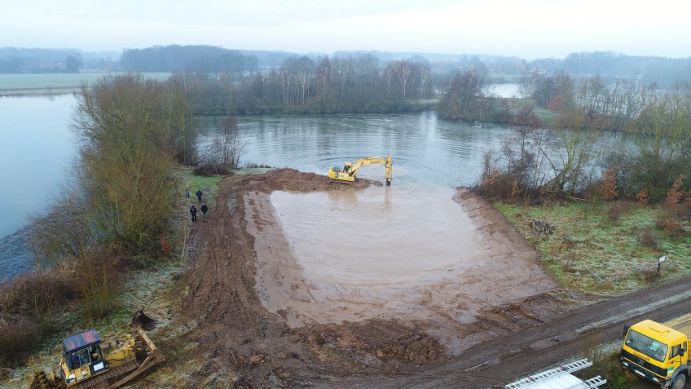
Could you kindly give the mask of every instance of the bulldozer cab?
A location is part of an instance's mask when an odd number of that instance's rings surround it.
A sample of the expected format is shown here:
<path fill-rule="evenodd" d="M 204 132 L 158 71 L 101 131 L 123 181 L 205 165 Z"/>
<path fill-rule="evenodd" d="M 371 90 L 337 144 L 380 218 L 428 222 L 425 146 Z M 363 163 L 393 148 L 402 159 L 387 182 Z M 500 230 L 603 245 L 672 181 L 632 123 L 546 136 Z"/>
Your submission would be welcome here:
<path fill-rule="evenodd" d="M 96 330 L 92 329 L 87 331 L 69 336 L 63 340 L 63 355 L 60 367 L 66 384 L 70 386 L 108 370 L 108 366 L 101 349 L 101 340 L 100 336 Z"/>

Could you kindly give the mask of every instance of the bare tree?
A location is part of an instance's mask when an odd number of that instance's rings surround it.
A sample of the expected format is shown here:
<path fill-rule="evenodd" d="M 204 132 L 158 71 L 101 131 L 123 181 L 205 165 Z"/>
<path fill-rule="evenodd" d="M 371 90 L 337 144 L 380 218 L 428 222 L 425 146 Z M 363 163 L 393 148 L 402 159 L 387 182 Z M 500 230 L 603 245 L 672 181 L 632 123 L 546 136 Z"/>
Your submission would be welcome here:
<path fill-rule="evenodd" d="M 204 163 L 211 164 L 219 164 L 232 169 L 239 167 L 240 158 L 244 149 L 244 145 L 239 136 L 235 117 L 230 116 L 221 120 L 218 134 L 213 140 L 211 144 L 207 146 L 202 159 Z"/>

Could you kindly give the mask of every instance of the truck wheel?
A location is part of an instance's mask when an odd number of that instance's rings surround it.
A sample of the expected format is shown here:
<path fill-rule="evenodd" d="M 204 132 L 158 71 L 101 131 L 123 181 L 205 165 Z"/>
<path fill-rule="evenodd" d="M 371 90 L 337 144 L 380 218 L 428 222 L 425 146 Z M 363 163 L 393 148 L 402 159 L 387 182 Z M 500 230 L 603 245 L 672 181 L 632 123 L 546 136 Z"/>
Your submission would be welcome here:
<path fill-rule="evenodd" d="M 684 389 L 686 382 L 686 375 L 682 373 L 678 374 L 671 387 L 673 389 Z"/>

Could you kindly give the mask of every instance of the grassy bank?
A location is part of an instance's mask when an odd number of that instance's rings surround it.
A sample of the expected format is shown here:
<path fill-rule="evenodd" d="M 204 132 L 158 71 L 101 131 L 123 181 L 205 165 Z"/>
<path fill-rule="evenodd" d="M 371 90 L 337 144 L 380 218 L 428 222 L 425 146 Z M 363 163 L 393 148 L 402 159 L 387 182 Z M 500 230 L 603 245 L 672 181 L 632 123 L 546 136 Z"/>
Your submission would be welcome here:
<path fill-rule="evenodd" d="M 172 320 L 180 302 L 180 290 L 177 290 L 175 281 L 184 270 L 187 263 L 189 249 L 186 245 L 191 232 L 191 225 L 189 219 L 189 205 L 197 198 L 187 199 L 184 194 L 184 189 L 188 184 L 194 193 L 198 188 L 204 192 L 204 199 L 212 209 L 222 176 L 205 177 L 195 176 L 191 168 L 181 167 L 174 170 L 180 184 L 176 191 L 174 208 L 171 220 L 171 231 L 170 242 L 173 249 L 167 258 L 156 258 L 136 257 L 127 261 L 128 266 L 120 271 L 121 282 L 111 303 L 114 308 L 103 318 L 93 319 L 85 313 L 78 295 L 69 298 L 54 311 L 50 312 L 52 317 L 51 326 L 42 329 L 43 333 L 35 334 L 41 338 L 39 343 L 32 346 L 21 355 L 17 353 L 18 362 L 21 366 L 11 370 L 6 370 L 0 377 L 0 387 L 19 388 L 27 387 L 31 380 L 35 371 L 52 371 L 60 358 L 61 352 L 60 344 L 64 336 L 91 328 L 97 329 L 105 340 L 118 339 L 129 332 L 129 326 L 132 315 L 136 310 L 142 309 L 159 322 L 157 328 L 149 334 L 160 347 L 172 342 L 185 330 Z M 52 276 L 69 283 L 74 268 L 57 269 Z"/>
<path fill-rule="evenodd" d="M 682 233 L 675 236 L 659 226 L 659 220 L 664 219 L 666 211 L 660 207 L 645 207 L 630 203 L 562 203 L 546 206 L 534 206 L 499 202 L 494 205 L 542 254 L 545 266 L 562 285 L 587 292 L 607 295 L 624 293 L 644 286 L 653 282 L 691 273 L 691 227 L 687 221 L 681 225 Z M 551 235 L 538 234 L 528 225 L 533 218 L 556 225 L 556 231 Z M 656 274 L 657 258 L 665 254 L 670 259 L 663 263 L 660 275 Z M 621 208 L 618 217 L 610 216 L 614 206 Z"/>

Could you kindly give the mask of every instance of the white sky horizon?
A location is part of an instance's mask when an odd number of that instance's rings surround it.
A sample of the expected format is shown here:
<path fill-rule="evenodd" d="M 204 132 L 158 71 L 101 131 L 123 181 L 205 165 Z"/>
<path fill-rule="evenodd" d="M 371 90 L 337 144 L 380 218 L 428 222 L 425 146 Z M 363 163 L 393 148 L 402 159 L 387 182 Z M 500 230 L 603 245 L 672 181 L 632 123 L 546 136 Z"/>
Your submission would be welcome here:
<path fill-rule="evenodd" d="M 3 0 L 0 6 L 0 47 L 76 48 L 86 51 L 110 51 L 173 44 L 203 44 L 243 50 L 273 50 L 300 53 L 332 53 L 338 51 L 375 51 L 515 56 L 527 59 L 542 58 L 562 58 L 573 52 L 611 51 L 624 54 L 680 58 L 691 57 L 691 0 L 659 0 L 655 2 L 636 0 L 430 0 L 329 1 L 307 0 L 176 0 L 124 0 L 116 1 L 64 0 L 59 2 L 44 0 Z"/>

